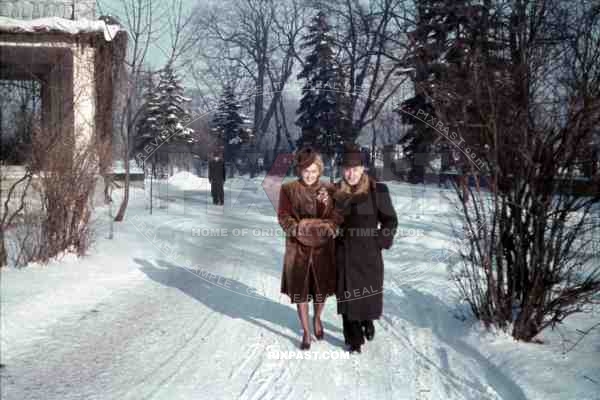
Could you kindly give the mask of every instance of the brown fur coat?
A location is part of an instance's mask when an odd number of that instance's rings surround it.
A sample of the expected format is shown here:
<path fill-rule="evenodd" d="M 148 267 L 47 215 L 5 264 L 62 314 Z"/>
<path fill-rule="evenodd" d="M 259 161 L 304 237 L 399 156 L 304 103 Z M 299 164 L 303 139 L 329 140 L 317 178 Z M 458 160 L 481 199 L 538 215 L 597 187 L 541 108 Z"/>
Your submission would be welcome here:
<path fill-rule="evenodd" d="M 335 246 L 333 238 L 303 238 L 299 236 L 304 234 L 315 235 L 327 235 L 328 231 L 337 229 L 340 219 L 333 206 L 333 202 L 331 198 L 326 206 L 317 201 L 317 193 L 322 188 L 327 189 L 329 193 L 333 194 L 333 187 L 318 182 L 308 187 L 300 179 L 284 184 L 281 189 L 278 210 L 278 222 L 286 233 L 285 253 L 281 285 L 281 292 L 288 295 L 293 303 L 299 303 L 313 300 L 317 302 L 323 302 L 327 296 L 335 295 L 336 289 Z M 301 223 L 302 219 L 309 223 Z"/>

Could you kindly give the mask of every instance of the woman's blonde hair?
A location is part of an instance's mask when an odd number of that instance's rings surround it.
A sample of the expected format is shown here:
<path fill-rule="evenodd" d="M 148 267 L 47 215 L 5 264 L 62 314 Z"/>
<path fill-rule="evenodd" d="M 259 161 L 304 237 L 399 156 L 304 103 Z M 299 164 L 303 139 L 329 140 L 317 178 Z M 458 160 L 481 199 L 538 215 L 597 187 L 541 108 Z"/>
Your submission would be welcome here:
<path fill-rule="evenodd" d="M 296 155 L 296 175 L 301 177 L 303 170 L 309 167 L 313 164 L 316 164 L 319 170 L 319 175 L 322 175 L 324 168 L 324 164 L 322 159 L 319 153 L 312 149 L 304 149 Z"/>
<path fill-rule="evenodd" d="M 324 163 L 320 154 L 317 154 L 315 158 L 314 162 L 317 166 L 319 170 L 319 175 L 323 175 L 322 174 L 324 170 Z"/>

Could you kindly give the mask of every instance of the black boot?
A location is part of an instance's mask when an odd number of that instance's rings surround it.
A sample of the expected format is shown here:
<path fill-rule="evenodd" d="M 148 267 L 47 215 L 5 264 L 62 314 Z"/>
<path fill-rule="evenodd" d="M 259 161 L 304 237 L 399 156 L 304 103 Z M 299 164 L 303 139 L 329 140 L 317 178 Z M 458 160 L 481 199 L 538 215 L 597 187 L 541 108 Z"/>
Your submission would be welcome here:
<path fill-rule="evenodd" d="M 343 320 L 343 333 L 344 337 L 345 345 L 349 345 L 350 343 L 348 322 L 344 315 Z"/>
<path fill-rule="evenodd" d="M 361 353 L 361 345 L 364 344 L 364 340 L 360 321 L 349 320 L 345 315 L 343 315 L 344 333 L 345 340 L 347 345 L 349 345 L 349 351 L 352 353 Z"/>
<path fill-rule="evenodd" d="M 349 351 L 352 355 L 352 353 L 356 353 L 360 354 L 361 352 L 361 345 L 351 345 Z"/>
<path fill-rule="evenodd" d="M 362 326 L 364 329 L 364 335 L 365 337 L 368 341 L 372 341 L 374 337 L 375 331 L 373 321 L 369 320 L 365 320 L 367 321 L 362 321 Z"/>

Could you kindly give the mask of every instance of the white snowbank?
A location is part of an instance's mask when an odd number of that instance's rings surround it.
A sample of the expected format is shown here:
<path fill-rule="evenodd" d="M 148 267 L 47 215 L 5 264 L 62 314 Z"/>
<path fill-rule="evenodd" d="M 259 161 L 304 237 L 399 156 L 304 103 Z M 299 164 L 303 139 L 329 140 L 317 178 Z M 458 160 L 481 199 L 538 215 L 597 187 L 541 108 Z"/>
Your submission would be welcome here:
<path fill-rule="evenodd" d="M 204 187 L 205 189 L 208 182 L 207 178 L 202 178 L 190 172 L 185 171 L 181 171 L 176 173 L 168 179 L 168 183 L 178 189 L 183 190 L 199 190 Z"/>
<path fill-rule="evenodd" d="M 30 20 L 22 20 L 9 18 L 0 16 L 0 32 L 20 33 L 21 32 L 31 33 L 42 32 L 58 32 L 72 34 L 102 32 L 106 41 L 111 41 L 122 28 L 117 25 L 109 25 L 100 20 L 86 20 L 88 19 L 72 20 L 55 17 L 42 18 Z"/>

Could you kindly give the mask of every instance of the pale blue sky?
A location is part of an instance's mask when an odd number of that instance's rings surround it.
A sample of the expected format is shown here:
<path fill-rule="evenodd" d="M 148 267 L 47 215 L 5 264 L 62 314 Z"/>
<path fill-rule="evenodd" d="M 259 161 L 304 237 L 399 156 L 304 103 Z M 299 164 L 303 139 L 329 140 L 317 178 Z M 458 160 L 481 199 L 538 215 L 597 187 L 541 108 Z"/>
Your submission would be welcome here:
<path fill-rule="evenodd" d="M 167 55 L 164 53 L 168 50 L 169 44 L 169 40 L 168 35 L 164 35 L 151 44 L 147 58 L 149 64 L 153 67 L 161 67 L 167 62 Z M 97 6 L 96 12 L 98 17 L 107 14 L 114 16 L 124 23 L 125 18 L 123 4 L 126 2 L 131 2 L 136 0 L 96 0 Z M 183 4 L 186 9 L 186 12 L 191 12 L 193 7 L 204 2 L 203 0 L 183 0 Z M 162 2 L 156 2 L 159 7 L 165 6 L 171 2 L 171 0 L 165 0 Z"/>

